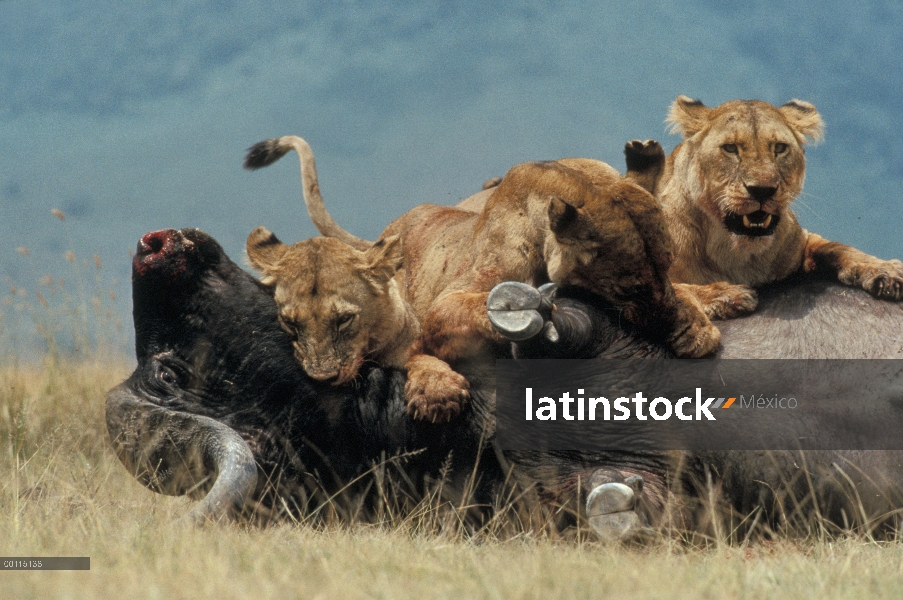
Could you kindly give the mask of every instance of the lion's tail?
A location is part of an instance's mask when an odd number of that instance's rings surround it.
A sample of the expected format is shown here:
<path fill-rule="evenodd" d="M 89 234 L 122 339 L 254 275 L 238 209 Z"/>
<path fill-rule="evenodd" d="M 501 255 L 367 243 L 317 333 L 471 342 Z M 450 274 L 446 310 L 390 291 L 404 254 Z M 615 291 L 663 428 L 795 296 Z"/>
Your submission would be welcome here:
<path fill-rule="evenodd" d="M 244 163 L 245 169 L 254 170 L 268 166 L 276 162 L 293 149 L 299 154 L 303 189 L 303 197 L 310 217 L 318 230 L 323 236 L 335 238 L 361 251 L 370 248 L 374 243 L 357 237 L 341 228 L 326 210 L 319 188 L 314 156 L 309 144 L 303 139 L 297 136 L 286 136 L 262 141 L 249 148 Z"/>

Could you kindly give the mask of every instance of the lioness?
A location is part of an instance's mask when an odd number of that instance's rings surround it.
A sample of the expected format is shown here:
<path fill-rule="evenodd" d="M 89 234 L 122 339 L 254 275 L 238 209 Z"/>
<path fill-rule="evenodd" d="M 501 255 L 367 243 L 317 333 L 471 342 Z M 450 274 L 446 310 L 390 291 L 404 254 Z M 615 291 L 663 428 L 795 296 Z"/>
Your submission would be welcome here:
<path fill-rule="evenodd" d="M 259 226 L 247 239 L 247 253 L 250 264 L 263 273 L 262 284 L 273 287 L 281 326 L 292 335 L 296 358 L 312 378 L 340 385 L 353 379 L 364 362 L 369 360 L 385 366 L 403 367 L 407 359 L 408 348 L 420 332 L 419 323 L 410 306 L 402 297 L 394 275 L 402 263 L 401 245 L 398 236 L 384 238 L 363 252 L 331 237 L 317 237 L 288 246 L 279 241 L 273 233 Z"/>
<path fill-rule="evenodd" d="M 675 246 L 675 258 L 670 271 L 672 281 L 699 284 L 723 281 L 754 286 L 781 279 L 796 272 L 827 271 L 844 284 L 862 287 L 876 297 L 898 301 L 903 295 L 903 262 L 880 260 L 844 244 L 828 241 L 801 228 L 789 206 L 802 190 L 805 172 L 804 142 L 821 140 L 824 122 L 813 105 L 795 99 L 779 107 L 760 101 L 735 100 L 712 109 L 685 96 L 679 96 L 672 106 L 668 119 L 674 131 L 682 133 L 684 139 L 668 157 L 664 170 L 652 187 L 661 202 Z M 655 153 L 655 147 L 639 148 L 631 155 L 631 144 L 627 144 L 628 164 L 639 154 Z"/>
<path fill-rule="evenodd" d="M 720 336 L 695 299 L 674 290 L 666 275 L 671 262 L 671 247 L 660 208 L 652 195 L 604 163 L 587 159 L 567 159 L 558 161 L 522 164 L 512 168 L 495 188 L 481 213 L 431 204 L 418 206 L 389 225 L 380 239 L 400 236 L 403 247 L 403 269 L 396 274 L 399 288 L 421 323 L 422 333 L 414 342 L 406 366 L 408 373 L 406 393 L 413 414 L 433 421 L 450 419 L 457 414 L 468 397 L 468 382 L 451 367 L 477 354 L 508 346 L 490 325 L 486 312 L 486 295 L 497 284 L 508 279 L 536 284 L 548 281 L 584 287 L 608 300 L 628 322 L 667 338 L 678 355 L 693 357 L 707 355 L 719 345 Z M 249 151 L 245 167 L 258 168 L 273 163 L 294 148 L 300 155 L 305 204 L 321 233 L 368 252 L 373 245 L 340 229 L 324 209 L 309 144 L 296 136 L 288 136 L 259 143 Z M 273 238 L 263 233 L 248 239 L 249 259 L 273 282 L 283 276 L 265 256 Z M 303 271 L 324 267 L 297 260 L 293 268 Z M 312 335 L 306 331 L 295 331 L 295 335 Z"/>

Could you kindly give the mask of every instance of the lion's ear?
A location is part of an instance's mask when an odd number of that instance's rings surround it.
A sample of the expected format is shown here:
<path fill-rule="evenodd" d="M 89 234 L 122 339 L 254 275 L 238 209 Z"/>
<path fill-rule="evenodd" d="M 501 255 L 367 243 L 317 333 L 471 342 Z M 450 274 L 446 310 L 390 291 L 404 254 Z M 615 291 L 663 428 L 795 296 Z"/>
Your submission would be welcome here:
<path fill-rule="evenodd" d="M 372 275 L 382 282 L 387 282 L 392 278 L 403 263 L 403 250 L 400 235 L 394 235 L 379 240 L 364 253 L 365 260 L 370 270 Z"/>
<path fill-rule="evenodd" d="M 249 263 L 256 269 L 264 274 L 266 280 L 272 275 L 276 265 L 283 256 L 287 250 L 287 246 L 280 241 L 273 233 L 263 227 L 257 227 L 249 236 L 246 243 L 246 249 Z"/>
<path fill-rule="evenodd" d="M 780 107 L 779 110 L 791 126 L 805 138 L 809 138 L 813 143 L 817 143 L 823 138 L 824 132 L 824 123 L 819 113 L 813 105 L 804 101 L 794 99 Z"/>
<path fill-rule="evenodd" d="M 581 240 L 586 240 L 591 237 L 591 233 L 586 225 L 585 220 L 580 218 L 580 213 L 578 208 L 563 199 L 553 197 L 549 205 L 548 212 L 550 229 L 557 237 L 574 241 Z"/>
<path fill-rule="evenodd" d="M 563 231 L 573 224 L 576 220 L 578 215 L 577 210 L 574 206 L 559 198 L 553 197 L 549 205 L 548 212 L 550 228 L 554 233 L 559 233 Z"/>
<path fill-rule="evenodd" d="M 695 100 L 680 94 L 672 105 L 666 122 L 671 133 L 680 133 L 686 139 L 694 135 L 705 127 L 709 122 L 712 109 L 706 106 L 699 100 Z"/>

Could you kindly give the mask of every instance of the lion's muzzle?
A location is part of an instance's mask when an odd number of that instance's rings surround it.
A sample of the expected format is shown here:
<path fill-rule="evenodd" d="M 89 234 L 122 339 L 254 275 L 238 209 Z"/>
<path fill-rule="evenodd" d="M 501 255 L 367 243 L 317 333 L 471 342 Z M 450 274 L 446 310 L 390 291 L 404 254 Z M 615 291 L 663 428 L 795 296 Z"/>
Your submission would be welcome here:
<path fill-rule="evenodd" d="M 773 235 L 782 215 L 768 213 L 762 210 L 759 210 L 748 214 L 742 215 L 729 211 L 724 218 L 724 225 L 733 234 L 751 237 L 760 237 Z"/>

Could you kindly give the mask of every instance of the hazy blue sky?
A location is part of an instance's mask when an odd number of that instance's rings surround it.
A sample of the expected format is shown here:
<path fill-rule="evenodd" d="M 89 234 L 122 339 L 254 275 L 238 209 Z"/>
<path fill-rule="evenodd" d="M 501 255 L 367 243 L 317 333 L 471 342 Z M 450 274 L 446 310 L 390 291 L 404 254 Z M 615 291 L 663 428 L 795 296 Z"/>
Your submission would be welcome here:
<path fill-rule="evenodd" d="M 144 232 L 165 227 L 199 227 L 215 235 L 234 259 L 241 260 L 246 235 L 263 224 L 289 243 L 316 234 L 303 209 L 296 156 L 255 174 L 240 169 L 245 148 L 262 139 L 287 134 L 303 135 L 315 150 L 324 198 L 336 219 L 350 231 L 373 240 L 392 218 L 421 202 L 452 203 L 478 190 L 482 181 L 526 160 L 579 156 L 600 158 L 623 170 L 622 144 L 629 138 L 658 138 L 669 151 L 678 142 L 662 125 L 669 105 L 681 92 L 714 105 L 734 98 L 757 98 L 779 104 L 796 97 L 815 103 L 827 124 L 825 142 L 808 150 L 809 170 L 804 194 L 795 207 L 805 227 L 883 257 L 903 257 L 903 145 L 903 2 L 825 2 L 538 2 L 493 6 L 483 2 L 318 3 L 278 1 L 263 3 L 187 0 L 106 3 L 75 0 L 2 0 L 0 14 L 0 299 L 11 285 L 35 292 L 46 274 L 73 276 L 62 254 L 71 249 L 80 262 L 97 253 L 104 263 L 104 285 L 119 279 L 117 311 L 128 314 L 129 251 Z M 25 318 L 5 301 L 6 327 Z M 49 214 L 54 207 L 66 212 L 65 224 Z M 86 286 L 94 285 L 90 262 Z"/>

